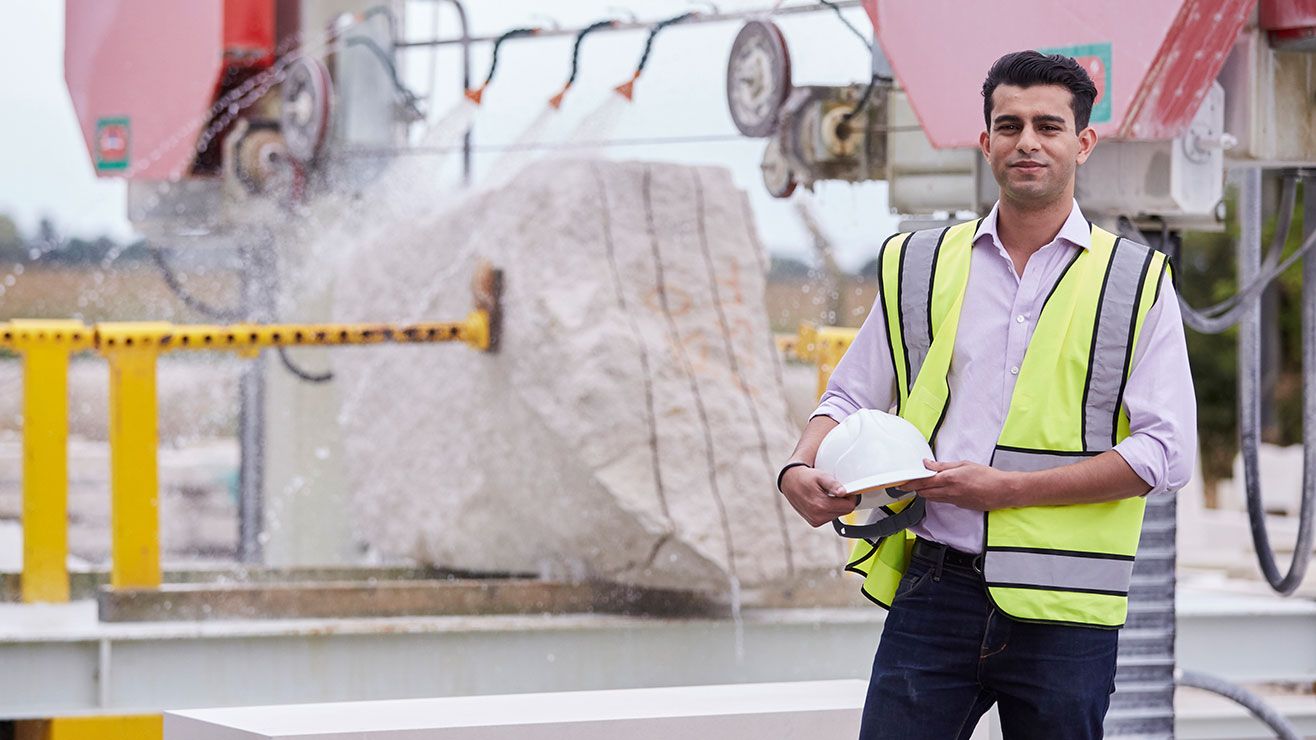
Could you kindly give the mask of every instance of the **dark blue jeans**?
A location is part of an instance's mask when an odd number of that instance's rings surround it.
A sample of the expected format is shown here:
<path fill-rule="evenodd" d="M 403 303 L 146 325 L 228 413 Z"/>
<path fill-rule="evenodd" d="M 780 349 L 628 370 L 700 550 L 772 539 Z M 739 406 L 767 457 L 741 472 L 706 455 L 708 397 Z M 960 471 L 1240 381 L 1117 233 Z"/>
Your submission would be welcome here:
<path fill-rule="evenodd" d="M 1002 615 L 989 602 L 981 576 L 968 567 L 936 564 L 916 557 L 901 581 L 878 646 L 862 720 L 860 740 L 951 740 L 970 737 L 981 716 L 997 702 L 1006 740 L 1056 740 L 1101 738 L 1103 721 L 1114 686 L 1118 637 L 1116 630 L 1019 622 Z"/>

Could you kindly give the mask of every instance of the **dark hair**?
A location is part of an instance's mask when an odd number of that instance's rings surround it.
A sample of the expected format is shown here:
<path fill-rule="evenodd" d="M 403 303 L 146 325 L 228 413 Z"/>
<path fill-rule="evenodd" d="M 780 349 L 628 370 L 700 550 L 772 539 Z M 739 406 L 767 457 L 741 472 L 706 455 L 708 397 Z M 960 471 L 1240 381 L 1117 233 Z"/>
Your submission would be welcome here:
<path fill-rule="evenodd" d="M 983 84 L 984 117 L 989 130 L 991 126 L 992 94 L 999 84 L 1005 84 L 1025 88 L 1037 85 L 1058 85 L 1067 88 L 1072 93 L 1072 106 L 1077 132 L 1085 129 L 1088 125 L 1097 90 L 1089 75 L 1073 58 L 1058 54 L 1045 55 L 1033 50 L 1008 53 L 999 58 L 991 67 Z"/>

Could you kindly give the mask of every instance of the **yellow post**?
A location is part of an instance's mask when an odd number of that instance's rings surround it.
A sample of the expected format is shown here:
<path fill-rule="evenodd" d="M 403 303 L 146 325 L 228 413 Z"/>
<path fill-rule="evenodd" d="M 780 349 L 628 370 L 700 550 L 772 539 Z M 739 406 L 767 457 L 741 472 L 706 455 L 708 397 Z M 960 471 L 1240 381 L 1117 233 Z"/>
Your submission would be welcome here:
<path fill-rule="evenodd" d="M 5 327 L 4 339 L 24 356 L 22 508 L 23 534 L 23 569 L 21 579 L 21 598 L 24 603 L 49 602 L 68 602 L 69 596 L 67 526 L 68 477 L 67 464 L 68 408 L 67 374 L 70 354 L 89 347 L 92 334 L 79 321 L 14 321 Z"/>
<path fill-rule="evenodd" d="M 826 390 L 831 375 L 852 342 L 857 332 L 856 329 L 840 327 L 824 327 L 817 330 L 813 339 L 813 347 L 818 369 L 818 395 L 821 396 Z"/>
<path fill-rule="evenodd" d="M 158 489 L 156 366 L 160 338 L 169 332 L 169 324 L 104 324 L 97 327 L 99 348 L 108 361 L 110 370 L 111 517 L 112 545 L 111 587 L 116 588 L 154 588 L 160 585 Z"/>

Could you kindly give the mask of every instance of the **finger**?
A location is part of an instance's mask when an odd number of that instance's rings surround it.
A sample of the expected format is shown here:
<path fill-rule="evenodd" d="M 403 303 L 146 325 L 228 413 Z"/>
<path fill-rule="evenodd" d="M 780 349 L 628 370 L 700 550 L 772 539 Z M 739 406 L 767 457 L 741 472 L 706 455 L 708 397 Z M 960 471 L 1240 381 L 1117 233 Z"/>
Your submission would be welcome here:
<path fill-rule="evenodd" d="M 919 480 L 918 488 L 912 486 L 906 486 L 906 490 L 913 490 L 919 493 L 923 493 L 951 487 L 955 485 L 956 481 L 952 479 L 948 479 L 940 475 Z"/>
<path fill-rule="evenodd" d="M 845 487 L 834 477 L 825 473 L 819 476 L 816 482 L 820 491 L 825 494 L 832 497 L 839 497 L 847 495 Z"/>
<path fill-rule="evenodd" d="M 956 468 L 961 467 L 967 463 L 964 461 L 953 461 L 941 462 L 929 459 L 925 459 L 923 462 L 924 467 L 935 472 L 939 472 Z"/>

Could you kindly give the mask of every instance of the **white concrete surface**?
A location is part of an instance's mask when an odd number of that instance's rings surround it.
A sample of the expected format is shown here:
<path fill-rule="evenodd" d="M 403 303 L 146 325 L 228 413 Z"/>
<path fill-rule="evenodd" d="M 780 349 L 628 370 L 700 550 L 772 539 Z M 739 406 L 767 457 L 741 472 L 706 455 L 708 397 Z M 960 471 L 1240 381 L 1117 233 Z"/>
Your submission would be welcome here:
<path fill-rule="evenodd" d="M 728 685 L 466 697 L 400 701 L 233 708 L 165 713 L 164 740 L 451 740 L 545 740 L 568 737 L 578 740 L 664 740 L 675 737 L 719 738 L 725 740 L 853 738 L 856 734 L 867 683 L 861 680 Z"/>

